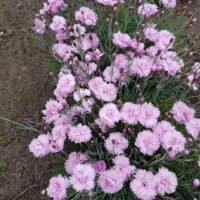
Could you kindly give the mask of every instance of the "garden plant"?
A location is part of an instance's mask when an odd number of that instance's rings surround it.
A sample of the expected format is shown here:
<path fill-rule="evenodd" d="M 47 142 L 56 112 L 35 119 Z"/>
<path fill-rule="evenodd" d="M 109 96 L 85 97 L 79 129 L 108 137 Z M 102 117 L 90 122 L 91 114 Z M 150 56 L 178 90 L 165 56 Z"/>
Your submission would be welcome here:
<path fill-rule="evenodd" d="M 51 74 L 55 88 L 52 98 L 48 100 L 43 111 L 43 127 L 38 136 L 29 144 L 29 149 L 37 159 L 49 155 L 53 176 L 44 192 L 48 196 L 55 200 L 67 199 L 72 200 L 84 199 L 103 200 L 126 200 L 139 199 L 144 200 L 163 199 L 187 200 L 200 199 L 200 160 L 199 156 L 200 148 L 199 138 L 200 134 L 199 104 L 191 98 L 194 90 L 198 90 L 198 83 L 200 75 L 200 63 L 193 63 L 191 51 L 187 49 L 184 34 L 185 28 L 194 23 L 195 19 L 189 18 L 183 20 L 185 15 L 184 11 L 178 13 L 175 0 L 148 1 L 136 0 L 101 0 L 81 1 L 75 11 L 62 0 L 48 0 L 36 16 L 34 22 L 34 29 L 42 41 L 49 49 L 52 55 Z"/>

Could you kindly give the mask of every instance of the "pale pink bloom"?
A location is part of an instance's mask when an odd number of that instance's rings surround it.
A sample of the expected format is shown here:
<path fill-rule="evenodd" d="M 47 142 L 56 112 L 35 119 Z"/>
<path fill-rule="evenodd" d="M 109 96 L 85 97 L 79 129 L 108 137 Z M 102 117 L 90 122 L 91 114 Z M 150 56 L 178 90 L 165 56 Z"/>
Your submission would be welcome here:
<path fill-rule="evenodd" d="M 146 40 L 147 39 L 153 42 L 156 42 L 158 40 L 159 36 L 159 34 L 157 30 L 153 27 L 148 27 L 144 30 L 144 35 Z"/>
<path fill-rule="evenodd" d="M 140 113 L 140 106 L 132 103 L 131 102 L 127 102 L 125 103 L 124 103 L 122 107 L 120 112 L 121 116 L 121 120 L 125 123 L 132 125 L 134 125 L 138 123 L 138 117 Z"/>
<path fill-rule="evenodd" d="M 107 125 L 110 127 L 112 127 L 116 124 L 115 123 L 119 122 L 120 118 L 120 114 L 119 110 L 118 110 L 116 105 L 112 103 L 107 103 L 109 104 L 106 104 L 100 109 L 99 114 L 100 119 Z"/>
<path fill-rule="evenodd" d="M 72 174 L 71 179 L 70 177 L 70 182 L 75 190 L 75 191 L 79 192 L 83 192 L 85 190 L 89 191 L 93 189 L 95 184 L 94 185 L 94 180 L 96 175 L 95 171 L 92 167 L 91 165 L 87 164 L 77 164 L 74 168 Z"/>
<path fill-rule="evenodd" d="M 62 110 L 63 106 L 61 103 L 55 100 L 51 100 L 47 101 L 47 102 L 45 106 L 45 110 L 42 111 L 43 115 L 44 115 L 43 120 L 44 118 L 45 122 L 49 124 L 55 121 L 59 118 L 60 114 L 59 112 Z"/>
<path fill-rule="evenodd" d="M 139 133 L 138 133 L 135 143 L 135 145 L 140 149 L 140 153 L 141 151 L 144 155 L 148 155 L 151 156 L 159 149 L 160 145 L 160 143 L 158 137 L 150 131 L 144 131 Z"/>
<path fill-rule="evenodd" d="M 126 56 L 122 54 L 117 54 L 115 57 L 113 64 L 113 66 L 118 68 L 119 69 L 121 70 L 119 71 L 128 71 L 128 64 L 129 64 Z"/>
<path fill-rule="evenodd" d="M 176 174 L 163 167 L 161 168 L 160 168 L 158 172 L 155 176 L 154 180 L 155 182 L 155 186 L 156 192 L 160 195 L 170 194 L 174 193 L 176 190 L 177 185 L 178 185 L 177 179 Z"/>
<path fill-rule="evenodd" d="M 103 4 L 103 5 L 107 5 L 113 7 L 120 3 L 124 3 L 124 0 L 96 0 L 97 2 Z"/>
<path fill-rule="evenodd" d="M 120 155 L 116 156 L 113 160 L 114 164 L 115 164 L 114 168 L 121 174 L 125 177 L 125 179 L 129 178 L 131 174 L 133 174 L 134 173 L 136 169 L 135 166 L 131 165 L 130 164 L 129 158 L 128 158 L 123 155 Z"/>
<path fill-rule="evenodd" d="M 48 188 L 46 189 L 47 193 L 48 196 L 52 198 L 54 199 L 52 200 L 64 200 L 67 196 L 66 190 L 69 186 L 69 182 L 67 178 L 65 178 L 60 175 L 57 175 L 59 176 L 53 177 L 50 179 Z"/>
<path fill-rule="evenodd" d="M 62 43 L 56 43 L 58 44 L 54 44 L 52 48 L 54 55 L 58 56 L 59 58 L 65 62 L 69 60 L 72 55 L 72 47 L 66 44 Z"/>
<path fill-rule="evenodd" d="M 82 26 L 79 24 L 74 24 L 73 28 L 74 34 L 75 37 L 79 37 L 85 34 L 86 30 L 84 26 Z"/>
<path fill-rule="evenodd" d="M 138 170 L 135 176 L 135 179 L 132 180 L 130 184 L 130 187 L 131 189 L 134 193 L 138 199 L 145 200 L 151 200 L 155 199 L 156 195 L 155 184 L 154 180 L 154 176 L 152 172 L 149 172 L 145 170 Z"/>
<path fill-rule="evenodd" d="M 95 120 L 95 122 L 99 127 L 103 133 L 106 133 L 109 128 L 109 126 L 104 123 L 103 120 L 102 120 L 98 118 L 98 119 Z"/>
<path fill-rule="evenodd" d="M 93 98 L 91 97 L 87 99 L 84 99 L 82 102 L 83 109 L 83 113 L 91 113 L 92 111 L 93 106 L 95 102 Z"/>
<path fill-rule="evenodd" d="M 66 126 L 60 125 L 55 126 L 52 130 L 52 134 L 51 132 L 52 138 L 54 140 L 56 140 L 61 138 L 66 139 L 67 131 Z"/>
<path fill-rule="evenodd" d="M 60 31 L 56 32 L 56 42 L 57 40 L 60 44 L 61 43 L 66 40 L 67 40 L 67 34 L 63 31 Z"/>
<path fill-rule="evenodd" d="M 64 143 L 66 138 L 63 137 L 51 136 L 50 146 L 50 150 L 52 153 L 56 153 L 61 151 L 61 149 L 62 151 L 64 147 Z"/>
<path fill-rule="evenodd" d="M 29 149 L 31 153 L 32 152 L 34 156 L 38 158 L 43 157 L 49 153 L 50 151 L 49 147 L 50 139 L 49 135 L 48 134 L 44 135 L 46 134 L 42 134 L 37 137 L 38 138 L 33 139 L 29 145 Z"/>
<path fill-rule="evenodd" d="M 97 69 L 97 64 L 93 62 L 89 63 L 89 65 L 88 63 L 87 68 L 89 75 L 93 74 Z"/>
<path fill-rule="evenodd" d="M 99 39 L 97 35 L 95 34 L 97 33 L 90 33 L 86 34 L 82 39 L 82 43 L 81 41 L 82 45 L 82 49 L 85 51 L 87 51 L 89 49 L 93 48 L 93 49 L 97 47 L 99 44 Z"/>
<path fill-rule="evenodd" d="M 83 108 L 81 106 L 75 105 L 71 107 L 70 112 L 71 116 L 73 117 L 77 116 L 83 112 Z"/>
<path fill-rule="evenodd" d="M 172 108 L 171 112 L 173 116 L 173 117 L 178 123 L 183 124 L 187 123 L 188 122 L 194 118 L 195 110 L 192 108 L 191 108 L 184 103 L 185 102 L 179 101 L 175 103 Z"/>
<path fill-rule="evenodd" d="M 145 103 L 140 106 L 140 111 L 139 118 L 138 118 L 140 123 L 147 128 L 151 128 L 156 125 L 159 115 L 160 117 L 160 113 L 159 109 L 152 105 L 152 103 Z"/>
<path fill-rule="evenodd" d="M 105 140 L 105 147 L 108 152 L 112 154 L 120 154 L 124 152 L 124 150 L 126 150 L 127 149 L 129 144 L 127 139 L 120 133 L 118 132 L 114 132 L 116 133 L 110 133 L 109 137 Z"/>
<path fill-rule="evenodd" d="M 55 88 L 54 94 L 56 97 L 56 98 L 60 100 L 60 99 L 65 98 L 71 93 L 74 91 L 76 82 L 75 81 L 75 77 L 71 74 L 66 74 L 64 75 L 63 75 L 59 78 L 56 89 Z"/>
<path fill-rule="evenodd" d="M 159 32 L 158 40 L 157 40 L 155 44 L 156 48 L 163 50 L 165 50 L 173 47 L 173 45 L 175 41 L 175 36 L 173 35 L 174 34 L 166 30 L 163 30 Z"/>
<path fill-rule="evenodd" d="M 100 95 L 100 99 L 107 102 L 111 102 L 115 100 L 117 96 L 117 89 L 115 85 L 111 83 L 108 84 L 104 83 L 104 85 L 103 85 L 101 93 L 98 95 Z"/>
<path fill-rule="evenodd" d="M 89 80 L 88 84 L 89 88 L 94 94 L 97 99 L 100 99 L 100 95 L 102 92 L 102 87 L 103 87 L 105 83 L 101 77 L 94 77 L 93 79 Z"/>
<path fill-rule="evenodd" d="M 156 125 L 153 129 L 154 133 L 158 138 L 161 143 L 162 141 L 162 139 L 165 133 L 172 131 L 175 131 L 175 127 L 169 122 L 164 120 L 160 122 L 156 124 Z"/>
<path fill-rule="evenodd" d="M 84 153 L 81 153 L 73 152 L 69 154 L 68 158 L 65 162 L 65 168 L 67 172 L 67 173 L 72 174 L 74 168 L 77 164 L 81 164 L 86 163 L 89 159 L 88 155 Z"/>
<path fill-rule="evenodd" d="M 156 14 L 158 12 L 158 8 L 156 4 L 145 3 L 145 4 L 140 5 L 138 8 L 138 14 L 144 17 L 148 17 L 147 18 L 151 16 Z"/>
<path fill-rule="evenodd" d="M 145 77 L 149 76 L 153 66 L 153 59 L 151 57 L 147 56 L 143 56 L 141 57 L 137 57 L 133 59 L 130 67 L 130 71 L 131 75 L 138 75 L 140 77 Z"/>
<path fill-rule="evenodd" d="M 92 164 L 92 166 L 96 173 L 100 173 L 106 170 L 107 166 L 106 167 L 106 162 L 104 160 L 100 160 Z"/>
<path fill-rule="evenodd" d="M 170 151 L 168 150 L 175 152 L 175 153 L 182 152 L 185 148 L 186 139 L 185 138 L 180 132 L 176 131 L 173 131 L 165 133 L 162 139 L 162 145 L 165 150 Z"/>
<path fill-rule="evenodd" d="M 118 68 L 113 66 L 108 66 L 103 72 L 103 74 L 105 81 L 109 82 L 113 82 L 116 83 L 120 78 L 120 72 Z"/>
<path fill-rule="evenodd" d="M 56 15 L 56 16 L 53 17 L 53 21 L 50 25 L 50 29 L 53 31 L 57 32 L 63 30 L 67 29 L 66 28 L 66 21 L 64 17 Z"/>
<path fill-rule="evenodd" d="M 46 3 L 44 3 L 44 7 L 43 9 L 44 11 L 42 12 L 49 13 L 49 14 L 61 12 L 66 10 L 67 6 L 68 5 L 64 3 L 64 0 L 48 0 L 48 2 Z"/>
<path fill-rule="evenodd" d="M 70 116 L 63 114 L 59 116 L 59 117 L 54 123 L 55 126 L 64 126 L 68 131 L 69 127 L 71 127 L 72 121 L 71 116 Z"/>
<path fill-rule="evenodd" d="M 88 142 L 92 137 L 91 131 L 89 127 L 85 125 L 79 124 L 77 126 L 73 127 L 71 127 L 69 132 L 68 135 L 69 140 L 70 140 L 75 143 L 77 143 Z"/>
<path fill-rule="evenodd" d="M 175 8 L 176 6 L 176 0 L 162 0 L 162 2 L 165 8 Z"/>
<path fill-rule="evenodd" d="M 77 11 L 75 13 L 75 19 L 79 22 L 86 25 L 91 26 L 95 26 L 97 21 L 97 17 L 96 13 L 92 10 L 86 7 L 82 7 Z"/>
<path fill-rule="evenodd" d="M 113 38 L 113 43 L 117 46 L 121 48 L 126 48 L 130 46 L 131 40 L 130 36 L 128 34 L 122 33 L 120 31 L 116 33 L 114 33 Z"/>
<path fill-rule="evenodd" d="M 196 139 L 200 137 L 200 119 L 199 119 L 193 118 L 195 119 L 192 119 L 188 122 L 186 124 L 186 129 L 189 134 L 192 135 L 194 139 Z"/>
<path fill-rule="evenodd" d="M 110 170 L 105 171 L 101 173 L 97 181 L 98 185 L 100 186 L 104 193 L 114 194 L 115 193 L 120 191 L 123 187 L 124 177 L 114 169 L 110 169 Z"/>
<path fill-rule="evenodd" d="M 34 25 L 33 29 L 34 29 L 36 33 L 40 34 L 44 34 L 45 32 L 46 23 L 45 25 L 46 21 L 44 18 L 39 19 L 41 18 L 37 17 L 36 17 L 34 21 Z"/>
<path fill-rule="evenodd" d="M 81 88 L 77 90 L 73 93 L 73 97 L 76 102 L 78 102 L 85 98 L 86 97 L 87 97 L 91 96 L 91 91 L 89 89 L 85 89 Z"/>

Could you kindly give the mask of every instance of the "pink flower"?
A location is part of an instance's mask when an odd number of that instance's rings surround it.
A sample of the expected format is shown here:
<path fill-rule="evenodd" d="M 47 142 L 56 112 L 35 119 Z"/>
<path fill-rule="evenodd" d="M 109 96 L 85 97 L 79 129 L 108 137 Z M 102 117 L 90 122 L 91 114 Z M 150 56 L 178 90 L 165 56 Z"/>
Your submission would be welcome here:
<path fill-rule="evenodd" d="M 137 105 L 130 102 L 125 102 L 127 103 L 124 103 L 120 112 L 121 116 L 121 120 L 125 123 L 132 125 L 134 125 L 138 123 L 138 117 L 140 113 L 140 106 Z"/>
<path fill-rule="evenodd" d="M 74 167 L 78 164 L 82 164 L 88 161 L 89 159 L 88 155 L 84 153 L 81 153 L 73 152 L 69 154 L 68 158 L 65 162 L 65 168 L 67 172 L 67 173 L 72 174 Z"/>
<path fill-rule="evenodd" d="M 60 44 L 61 43 L 66 40 L 67 40 L 67 34 L 63 31 L 62 30 L 57 32 L 56 33 L 56 42 L 57 40 Z"/>
<path fill-rule="evenodd" d="M 165 8 L 175 8 L 176 6 L 176 0 L 162 0 L 162 2 Z"/>
<path fill-rule="evenodd" d="M 70 183 L 71 183 L 73 188 L 78 192 L 81 192 L 85 190 L 89 191 L 93 189 L 94 187 L 94 180 L 96 175 L 95 170 L 90 166 L 92 165 L 84 164 L 78 164 L 74 167 L 72 175 L 70 179 Z"/>
<path fill-rule="evenodd" d="M 115 123 L 119 122 L 120 118 L 120 114 L 119 110 L 118 110 L 116 105 L 112 103 L 107 103 L 109 104 L 106 104 L 100 109 L 99 114 L 100 120 L 101 120 L 107 125 L 110 127 L 112 127 L 116 124 Z"/>
<path fill-rule="evenodd" d="M 129 158 L 128 158 L 123 155 L 120 155 L 116 156 L 113 160 L 114 164 L 115 164 L 114 168 L 127 179 L 128 177 L 135 172 L 135 166 L 130 165 L 130 163 Z"/>
<path fill-rule="evenodd" d="M 48 2 L 46 3 L 44 3 L 44 7 L 43 9 L 45 13 L 49 13 L 49 14 L 61 12 L 66 10 L 67 6 L 64 2 L 64 0 L 48 0 Z"/>
<path fill-rule="evenodd" d="M 100 95 L 102 91 L 102 87 L 105 83 L 101 77 L 94 77 L 93 79 L 89 80 L 88 84 L 89 88 L 94 94 L 97 99 L 100 99 Z"/>
<path fill-rule="evenodd" d="M 130 67 L 130 71 L 131 75 L 138 75 L 140 77 L 145 77 L 149 76 L 150 73 L 152 69 L 153 65 L 153 59 L 151 57 L 147 56 L 141 56 L 143 57 L 138 57 L 134 58 Z"/>
<path fill-rule="evenodd" d="M 61 103 L 56 101 L 57 100 L 50 100 L 46 103 L 45 108 L 46 109 L 42 111 L 43 115 L 44 115 L 43 120 L 44 118 L 45 122 L 49 124 L 53 122 L 54 121 L 55 121 L 59 118 L 60 114 L 59 112 L 61 111 L 63 107 Z"/>
<path fill-rule="evenodd" d="M 117 54 L 115 57 L 113 64 L 114 67 L 116 67 L 121 71 L 126 71 L 124 72 L 128 71 L 128 64 L 129 64 L 126 56 L 122 54 Z"/>
<path fill-rule="evenodd" d="M 200 119 L 194 119 L 196 118 L 192 119 L 188 122 L 186 124 L 186 129 L 188 132 L 188 133 L 192 135 L 194 139 L 196 139 L 200 137 Z"/>
<path fill-rule="evenodd" d="M 147 128 L 151 128 L 156 125 L 158 118 L 160 115 L 160 111 L 150 103 L 145 103 L 140 106 L 139 122 L 144 126 Z"/>
<path fill-rule="evenodd" d="M 146 4 L 143 4 L 138 7 L 138 14 L 144 17 L 148 17 L 147 18 L 157 13 L 158 12 L 158 8 L 156 4 L 144 3 Z"/>
<path fill-rule="evenodd" d="M 109 82 L 113 82 L 116 83 L 120 78 L 120 73 L 119 69 L 113 66 L 108 66 L 110 67 L 106 67 L 106 68 L 103 73 L 103 74 L 105 81 Z"/>
<path fill-rule="evenodd" d="M 68 179 L 61 176 L 61 175 L 57 175 L 59 176 L 53 177 L 50 179 L 48 188 L 46 189 L 47 193 L 48 196 L 52 198 L 54 199 L 52 200 L 64 200 L 67 196 L 66 190 L 69 186 L 69 184 Z"/>
<path fill-rule="evenodd" d="M 158 40 L 157 40 L 155 45 L 156 47 L 157 48 L 162 50 L 166 50 L 167 49 L 172 48 L 173 45 L 175 41 L 175 36 L 173 35 L 174 34 L 166 30 L 163 30 L 159 32 Z"/>
<path fill-rule="evenodd" d="M 154 176 L 152 172 L 149 172 L 145 170 L 138 170 L 135 176 L 135 179 L 130 183 L 130 187 L 131 189 L 137 197 L 138 199 L 145 200 L 153 200 L 155 198 L 156 194 L 154 179 Z"/>
<path fill-rule="evenodd" d="M 107 5 L 113 7 L 120 3 L 124 3 L 124 0 L 96 0 L 97 2 L 103 4 L 103 5 Z"/>
<path fill-rule="evenodd" d="M 98 185 L 100 186 L 104 193 L 114 194 L 115 193 L 120 191 L 123 187 L 124 178 L 121 174 L 117 173 L 117 171 L 113 169 L 112 169 L 105 171 L 101 173 L 97 181 Z"/>
<path fill-rule="evenodd" d="M 33 29 L 34 29 L 36 33 L 40 34 L 44 34 L 45 33 L 45 29 L 46 23 L 45 25 L 46 20 L 43 18 L 40 19 L 39 17 L 36 17 L 34 21 L 34 25 Z"/>
<path fill-rule="evenodd" d="M 69 141 L 70 140 L 75 143 L 77 143 L 88 142 L 92 137 L 91 131 L 89 127 L 85 125 L 79 124 L 77 126 L 73 127 L 72 126 L 68 134 Z"/>
<path fill-rule="evenodd" d="M 81 88 L 79 89 L 73 93 L 73 97 L 76 102 L 78 102 L 85 98 L 86 97 L 91 96 L 91 91 L 89 89 L 85 89 Z"/>
<path fill-rule="evenodd" d="M 84 27 L 79 24 L 74 24 L 73 28 L 74 34 L 75 37 L 79 37 L 85 34 L 86 30 L 85 27 Z"/>
<path fill-rule="evenodd" d="M 160 143 L 158 137 L 150 131 L 143 131 L 138 134 L 136 139 L 135 144 L 145 156 L 146 155 L 152 156 L 155 152 L 156 151 L 159 149 L 160 145 Z"/>
<path fill-rule="evenodd" d="M 42 134 L 37 137 L 38 138 L 33 139 L 29 145 L 29 149 L 31 153 L 32 152 L 34 156 L 38 158 L 43 157 L 49 153 L 50 151 L 49 147 L 50 139 L 49 135 Z"/>
<path fill-rule="evenodd" d="M 102 120 L 98 118 L 98 119 L 95 120 L 95 122 L 99 127 L 103 133 L 106 133 L 109 127 L 109 126 L 104 123 L 103 120 Z"/>
<path fill-rule="evenodd" d="M 166 194 L 164 193 L 170 194 L 174 193 L 176 190 L 177 185 L 178 185 L 177 179 L 176 174 L 163 167 L 161 168 L 160 168 L 157 174 L 156 174 L 154 179 L 155 183 L 155 188 L 158 194 L 162 195 L 162 196 Z"/>
<path fill-rule="evenodd" d="M 127 139 L 120 133 L 118 132 L 114 132 L 116 133 L 110 133 L 109 137 L 105 140 L 105 147 L 108 152 L 112 154 L 120 154 L 124 152 L 124 150 L 126 150 L 127 149 L 129 144 Z"/>
<path fill-rule="evenodd" d="M 86 25 L 91 26 L 95 26 L 97 21 L 97 17 L 96 13 L 95 13 L 90 9 L 86 7 L 82 7 L 77 11 L 76 11 L 75 15 L 75 19 L 79 22 Z"/>
<path fill-rule="evenodd" d="M 100 160 L 98 161 L 93 164 L 92 165 L 92 166 L 96 173 L 100 173 L 106 170 L 107 167 L 105 161 L 104 160 Z"/>
<path fill-rule="evenodd" d="M 156 125 L 153 129 L 155 135 L 156 135 L 160 142 L 162 142 L 162 139 L 164 135 L 166 132 L 175 131 L 175 127 L 170 123 L 171 122 L 165 121 L 164 120 L 160 122 L 156 124 Z"/>
<path fill-rule="evenodd" d="M 65 62 L 69 60 L 72 55 L 72 47 L 66 44 L 62 43 L 56 43 L 58 44 L 54 44 L 52 48 L 54 54 L 64 61 Z"/>
<path fill-rule="evenodd" d="M 55 126 L 63 126 L 64 130 L 65 128 L 67 132 L 68 132 L 71 126 L 72 121 L 71 117 L 64 114 L 60 115 L 59 117 L 54 123 Z"/>
<path fill-rule="evenodd" d="M 180 132 L 176 131 L 172 131 L 165 133 L 162 139 L 162 145 L 165 150 L 169 150 L 175 152 L 175 153 L 182 152 L 185 148 L 186 139 L 185 138 Z"/>
<path fill-rule="evenodd" d="M 64 147 L 64 143 L 66 138 L 64 137 L 59 137 L 56 135 L 55 135 L 51 137 L 50 144 L 50 150 L 52 153 L 56 153 L 61 151 L 61 149 L 62 151 Z"/>
<path fill-rule="evenodd" d="M 105 82 L 103 88 L 102 86 L 102 90 L 100 96 L 100 97 L 103 101 L 110 102 L 114 101 L 116 99 L 117 95 L 117 89 L 115 85 L 111 83 L 107 84 Z"/>
<path fill-rule="evenodd" d="M 50 25 L 51 30 L 57 32 L 63 30 L 67 29 L 66 28 L 66 21 L 64 17 L 60 16 L 57 16 L 57 15 L 53 17 L 53 21 Z"/>
<path fill-rule="evenodd" d="M 130 36 L 127 34 L 121 33 L 119 30 L 119 32 L 114 34 L 113 37 L 113 43 L 117 46 L 121 48 L 126 48 L 130 46 L 131 40 Z"/>
<path fill-rule="evenodd" d="M 66 139 L 67 130 L 65 126 L 62 125 L 59 125 L 55 126 L 52 130 L 52 136 L 53 140 L 56 140 L 61 138 Z"/>
<path fill-rule="evenodd" d="M 57 84 L 57 88 L 55 89 L 54 94 L 57 98 L 58 99 L 66 98 L 68 95 L 74 91 L 76 82 L 75 81 L 75 77 L 71 74 L 64 74 L 66 75 L 62 75 L 59 79 Z"/>
<path fill-rule="evenodd" d="M 178 122 L 178 123 L 183 124 L 188 122 L 194 118 L 195 111 L 194 109 L 187 106 L 184 102 L 179 101 L 175 103 L 171 111 L 172 114 L 174 119 Z"/>
<path fill-rule="evenodd" d="M 153 42 L 156 42 L 158 40 L 159 36 L 159 34 L 157 30 L 153 27 L 148 27 L 144 30 L 144 35 L 146 40 L 147 39 Z"/>
<path fill-rule="evenodd" d="M 87 51 L 87 50 L 92 48 L 94 49 L 98 47 L 99 43 L 99 39 L 97 35 L 95 34 L 97 33 L 90 33 L 86 34 L 82 39 L 82 43 L 81 41 L 82 45 L 82 49 L 85 51 Z"/>

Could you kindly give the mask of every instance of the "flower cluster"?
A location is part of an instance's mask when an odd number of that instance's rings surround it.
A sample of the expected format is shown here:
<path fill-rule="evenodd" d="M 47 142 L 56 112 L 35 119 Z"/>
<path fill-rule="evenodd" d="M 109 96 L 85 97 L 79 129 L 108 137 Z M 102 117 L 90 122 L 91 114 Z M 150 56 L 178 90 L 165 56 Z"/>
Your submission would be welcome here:
<path fill-rule="evenodd" d="M 121 191 L 128 186 L 137 198 L 143 200 L 151 200 L 159 196 L 171 195 L 177 191 L 178 179 L 177 174 L 163 164 L 155 169 L 151 169 L 151 157 L 154 161 L 158 155 L 162 155 L 161 163 L 164 159 L 172 159 L 188 152 L 187 147 L 188 137 L 193 137 L 194 142 L 200 137 L 200 119 L 196 118 L 195 110 L 182 101 L 178 101 L 173 104 L 170 111 L 164 114 L 160 106 L 153 100 L 145 100 L 141 82 L 137 85 L 137 80 L 149 79 L 155 76 L 164 74 L 166 79 L 179 79 L 181 72 L 184 68 L 184 62 L 173 49 L 175 42 L 175 35 L 167 30 L 160 30 L 155 23 L 150 23 L 148 19 L 157 15 L 160 9 L 156 4 L 146 3 L 138 4 L 137 15 L 145 21 L 135 35 L 113 29 L 114 30 L 110 36 L 110 49 L 107 53 L 97 27 L 99 18 L 94 9 L 83 6 L 75 12 L 75 24 L 69 24 L 64 17 L 57 14 L 66 10 L 67 6 L 63 0 L 49 0 L 36 16 L 34 28 L 38 34 L 44 34 L 47 26 L 55 36 L 55 43 L 52 47 L 52 53 L 62 64 L 54 94 L 55 98 L 48 101 L 42 113 L 47 132 L 46 134 L 41 134 L 30 143 L 29 148 L 35 157 L 39 158 L 49 154 L 67 151 L 68 155 L 64 165 L 66 176 L 59 175 L 51 178 L 47 190 L 47 195 L 55 200 L 61 200 L 67 198 L 67 191 L 70 186 L 78 193 L 80 192 L 95 195 L 96 184 L 104 193 L 112 195 Z M 122 0 L 97 0 L 95 1 L 106 6 L 112 11 L 112 18 L 115 17 L 119 4 L 126 6 L 126 2 Z M 195 80 L 199 75 L 198 64 L 193 67 L 193 74 L 188 75 L 189 83 L 193 88 L 197 88 Z M 174 8 L 177 0 L 162 0 L 163 6 L 167 8 Z M 125 93 L 133 90 L 136 97 L 125 99 Z M 101 60 L 106 57 L 110 57 L 102 67 Z M 71 144 L 75 147 L 73 151 L 69 150 L 66 144 Z M 53 16 L 51 21 L 48 25 L 46 15 Z M 143 165 L 137 159 L 138 157 L 145 160 Z M 114 26 L 110 20 L 108 28 Z M 198 181 L 194 180 L 196 186 Z"/>

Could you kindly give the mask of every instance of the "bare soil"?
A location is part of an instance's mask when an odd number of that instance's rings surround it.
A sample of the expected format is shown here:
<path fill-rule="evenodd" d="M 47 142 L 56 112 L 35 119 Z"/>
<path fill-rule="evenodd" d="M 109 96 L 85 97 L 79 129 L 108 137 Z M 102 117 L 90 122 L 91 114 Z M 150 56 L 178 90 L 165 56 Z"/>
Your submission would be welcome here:
<path fill-rule="evenodd" d="M 39 122 L 41 118 L 41 111 L 46 101 L 51 96 L 52 88 L 46 82 L 48 75 L 44 61 L 49 59 L 45 53 L 44 49 L 39 46 L 39 42 L 34 40 L 30 35 L 32 27 L 28 14 L 29 12 L 36 13 L 41 5 L 41 0 L 0 0 L 0 114 L 15 121 L 22 122 L 31 119 L 32 121 Z M 28 144 L 36 135 L 32 133 L 19 130 L 11 124 L 0 121 L 0 200 L 42 200 L 46 198 L 41 192 L 43 188 L 45 188 L 49 178 L 48 163 L 46 159 L 35 159 L 28 150 Z M 192 33 L 200 34 L 200 24 L 199 11 L 195 14 L 199 19 L 194 28 L 189 31 Z M 198 0 L 195 5 L 192 5 L 192 11 L 200 9 L 200 1 Z"/>

